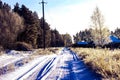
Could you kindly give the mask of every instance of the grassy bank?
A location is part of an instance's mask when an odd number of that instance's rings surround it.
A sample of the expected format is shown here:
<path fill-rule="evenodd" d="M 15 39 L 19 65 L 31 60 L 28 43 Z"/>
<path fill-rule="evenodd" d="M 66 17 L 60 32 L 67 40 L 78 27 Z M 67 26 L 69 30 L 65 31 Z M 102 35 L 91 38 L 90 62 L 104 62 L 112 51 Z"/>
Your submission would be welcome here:
<path fill-rule="evenodd" d="M 116 50 L 102 49 L 92 49 L 88 48 L 90 49 L 86 48 L 73 48 L 72 50 L 76 52 L 79 56 L 80 58 L 84 60 L 84 61 L 87 65 L 98 73 L 102 75 L 103 76 L 103 80 L 105 79 L 106 80 L 106 79 L 109 80 L 120 80 L 120 50 Z"/>
<path fill-rule="evenodd" d="M 59 48 L 55 47 L 57 48 L 46 48 L 45 50 L 41 48 L 40 49 L 36 49 L 36 52 L 32 55 L 44 55 L 57 54 L 59 51 L 60 50 L 63 48 Z"/>

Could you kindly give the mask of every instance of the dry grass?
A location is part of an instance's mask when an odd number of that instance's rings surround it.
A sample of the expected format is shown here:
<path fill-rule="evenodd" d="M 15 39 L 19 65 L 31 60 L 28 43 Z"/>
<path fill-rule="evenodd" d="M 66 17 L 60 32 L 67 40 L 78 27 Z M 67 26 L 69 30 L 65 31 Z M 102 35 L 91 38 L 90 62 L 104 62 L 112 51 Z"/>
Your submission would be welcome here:
<path fill-rule="evenodd" d="M 54 54 L 57 54 L 58 52 L 61 48 L 46 48 L 45 50 L 41 48 L 40 49 L 36 49 L 33 54 L 29 56 L 29 61 L 30 61 L 37 58 L 37 57 L 42 56 Z"/>
<path fill-rule="evenodd" d="M 3 54 L 0 50 L 0 56 Z"/>
<path fill-rule="evenodd" d="M 104 49 L 92 49 L 88 48 L 90 49 L 86 48 L 73 48 L 72 50 L 76 52 L 79 56 L 79 57 L 83 59 L 86 64 L 98 73 L 102 75 L 103 76 L 103 80 L 120 80 L 120 50 L 116 50 L 112 51 L 114 50 Z"/>
<path fill-rule="evenodd" d="M 58 52 L 61 48 L 46 48 L 45 50 L 43 49 L 37 49 L 35 53 L 33 54 L 36 55 L 48 55 L 53 54 L 57 54 Z"/>
<path fill-rule="evenodd" d="M 4 51 L 0 51 L 0 56 L 4 54 L 5 52 Z"/>

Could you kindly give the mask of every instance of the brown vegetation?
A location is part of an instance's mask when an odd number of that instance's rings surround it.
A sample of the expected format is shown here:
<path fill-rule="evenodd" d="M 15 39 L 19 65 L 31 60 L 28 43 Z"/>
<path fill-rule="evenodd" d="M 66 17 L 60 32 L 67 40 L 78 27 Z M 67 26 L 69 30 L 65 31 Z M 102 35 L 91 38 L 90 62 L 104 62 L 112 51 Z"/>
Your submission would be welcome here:
<path fill-rule="evenodd" d="M 37 49 L 36 52 L 32 55 L 46 55 L 53 54 L 57 54 L 58 52 L 61 48 L 46 48 L 45 50 L 43 49 Z"/>
<path fill-rule="evenodd" d="M 20 50 L 28 51 L 33 49 L 32 45 L 29 44 L 24 42 L 16 42 L 14 46 L 16 47 L 13 49 Z"/>
<path fill-rule="evenodd" d="M 88 48 L 90 49 L 86 48 L 74 48 L 73 51 L 74 51 L 78 54 L 80 58 L 84 60 L 84 61 L 87 65 L 98 73 L 102 75 L 103 76 L 103 80 L 105 79 L 106 80 L 106 79 L 111 80 L 120 80 L 120 51 L 118 50 L 114 50 L 114 51 L 107 49 L 92 49 Z"/>
<path fill-rule="evenodd" d="M 1 44 L 4 48 L 8 48 L 6 47 L 9 46 L 9 43 L 14 43 L 17 37 L 17 35 L 23 28 L 23 21 L 21 17 L 19 17 L 19 15 L 13 12 L 11 12 L 0 10 L 0 46 Z"/>

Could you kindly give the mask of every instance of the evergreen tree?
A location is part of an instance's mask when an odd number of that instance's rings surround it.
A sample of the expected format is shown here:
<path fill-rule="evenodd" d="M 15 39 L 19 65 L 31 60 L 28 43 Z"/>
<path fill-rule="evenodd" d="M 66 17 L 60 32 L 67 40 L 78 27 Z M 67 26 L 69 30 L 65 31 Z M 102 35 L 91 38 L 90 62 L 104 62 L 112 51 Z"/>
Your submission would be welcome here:
<path fill-rule="evenodd" d="M 13 11 L 17 12 L 20 16 L 24 18 L 24 21 L 25 29 L 18 37 L 18 41 L 22 41 L 30 44 L 34 47 L 32 48 L 37 48 L 37 43 L 38 31 L 39 23 L 38 19 L 35 19 L 37 18 L 33 15 L 32 11 L 30 11 L 25 5 L 21 5 L 23 6 L 19 9 L 19 7 L 17 3 L 16 5 L 13 10 Z"/>
<path fill-rule="evenodd" d="M 10 11 L 11 9 L 11 7 L 6 3 L 3 4 L 3 9 L 6 11 Z"/>
<path fill-rule="evenodd" d="M 20 10 L 19 3 L 16 3 L 14 7 L 13 11 L 19 14 L 20 16 Z"/>
<path fill-rule="evenodd" d="M 110 33 L 113 35 L 119 38 L 120 40 L 120 28 L 116 28 L 114 32 Z"/>
<path fill-rule="evenodd" d="M 51 31 L 51 46 L 54 47 L 60 47 L 64 46 L 63 36 L 60 34 L 59 33 L 56 29 L 55 29 Z"/>
<path fill-rule="evenodd" d="M 92 34 L 91 33 L 91 29 L 86 30 L 88 29 L 83 30 L 85 31 L 81 31 L 74 36 L 74 41 L 75 43 L 81 41 L 92 42 L 93 40 Z"/>
<path fill-rule="evenodd" d="M 80 41 L 81 41 L 81 39 L 79 33 L 76 33 L 76 35 L 73 35 L 74 41 L 74 43 L 76 43 Z M 81 33 L 81 32 L 80 31 L 80 33 Z"/>
<path fill-rule="evenodd" d="M 1 0 L 0 1 L 0 9 L 4 8 L 3 7 L 3 4 Z"/>
<path fill-rule="evenodd" d="M 4 3 L 0 0 L 0 8 L 3 12 L 8 11 L 8 13 L 11 9 L 10 5 L 9 5 L 6 3 Z"/>
<path fill-rule="evenodd" d="M 43 38 L 45 34 L 45 42 L 46 47 L 50 47 L 51 43 L 51 33 L 50 26 L 45 20 L 44 23 L 45 21 L 44 25 L 45 29 L 45 33 L 44 35 L 43 32 L 43 28 L 44 30 L 43 25 L 43 19 L 42 17 L 39 21 L 40 25 L 39 31 L 39 35 L 37 36 L 39 36 L 37 42 L 38 40 L 39 47 L 43 47 L 44 43 L 43 42 Z"/>
<path fill-rule="evenodd" d="M 72 40 L 71 36 L 67 33 L 63 35 L 64 45 L 67 46 L 71 46 L 72 44 Z"/>
<path fill-rule="evenodd" d="M 33 12 L 28 8 L 24 5 L 23 4 L 20 8 L 18 3 L 16 3 L 13 10 L 11 10 L 11 8 L 8 4 L 4 3 L 3 4 L 1 0 L 0 1 L 0 31 L 1 37 L 0 35 L 1 42 L 0 40 L 0 45 L 2 45 L 6 47 L 7 45 L 8 47 L 10 43 L 14 43 L 25 44 L 26 46 L 26 43 L 34 48 L 39 48 L 43 47 L 43 18 L 39 19 L 39 18 L 36 12 Z M 63 35 L 59 34 L 59 33 L 56 29 L 54 30 L 50 30 L 50 25 L 45 21 L 44 20 L 45 24 L 45 37 L 46 41 L 45 43 L 46 47 L 51 47 L 49 46 L 55 47 L 59 47 L 64 46 L 64 39 Z M 67 38 L 67 36 L 65 35 L 66 37 L 64 38 Z"/>

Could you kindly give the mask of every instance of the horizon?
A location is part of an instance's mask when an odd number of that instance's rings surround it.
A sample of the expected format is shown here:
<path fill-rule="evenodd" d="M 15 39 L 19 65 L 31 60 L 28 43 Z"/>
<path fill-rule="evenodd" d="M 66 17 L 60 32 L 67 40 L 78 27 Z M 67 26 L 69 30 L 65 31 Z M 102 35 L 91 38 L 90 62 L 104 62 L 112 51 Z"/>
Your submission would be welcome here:
<path fill-rule="evenodd" d="M 76 34 L 78 32 L 87 29 L 91 28 L 90 27 L 91 21 L 90 17 L 92 16 L 93 12 L 96 7 L 97 6 L 100 10 L 102 14 L 103 15 L 105 20 L 105 25 L 110 29 L 108 30 L 113 31 L 117 28 L 120 28 L 120 22 L 119 24 L 120 18 L 120 10 L 118 8 L 120 7 L 119 2 L 119 0 L 90 0 L 75 0 L 77 1 L 69 0 L 65 0 L 67 1 L 61 0 L 52 0 L 51 2 L 48 0 L 46 0 L 44 1 L 48 3 L 45 6 L 45 18 L 48 23 L 52 29 L 54 29 L 56 28 L 60 33 L 61 34 L 69 33 L 72 36 Z M 5 1 L 2 1 L 7 3 L 11 6 L 12 10 L 14 6 L 17 2 L 21 5 L 23 4 L 30 9 L 30 10 L 35 11 L 38 13 L 39 18 L 43 17 L 42 16 L 41 4 L 38 3 L 42 1 L 41 0 L 27 1 L 15 0 L 9 1 L 11 0 L 3 0 Z"/>

